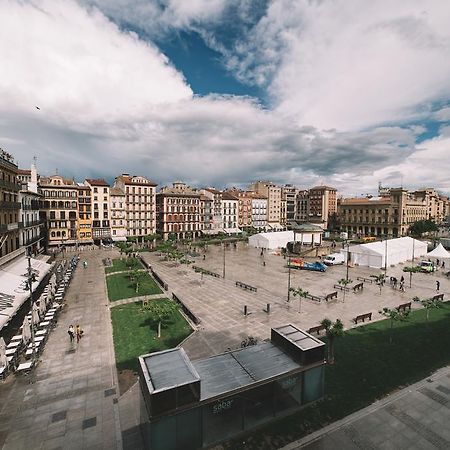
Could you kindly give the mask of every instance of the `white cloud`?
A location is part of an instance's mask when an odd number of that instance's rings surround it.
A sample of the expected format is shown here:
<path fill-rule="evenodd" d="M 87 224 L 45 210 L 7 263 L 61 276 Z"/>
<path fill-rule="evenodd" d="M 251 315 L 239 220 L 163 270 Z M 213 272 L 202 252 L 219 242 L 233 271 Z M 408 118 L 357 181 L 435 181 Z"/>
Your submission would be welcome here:
<path fill-rule="evenodd" d="M 41 108 L 39 114 L 68 123 L 92 123 L 98 121 L 124 119 L 143 116 L 150 108 L 192 97 L 192 92 L 180 74 L 169 63 L 166 57 L 155 47 L 138 39 L 135 34 L 122 32 L 95 9 L 88 11 L 71 0 L 46 0 L 30 2 L 21 2 L 6 0 L 0 5 L 0 14 L 9 19 L 3 21 L 0 30 L 0 52 L 2 63 L 0 82 L 0 109 L 35 112 L 35 104 Z"/>
<path fill-rule="evenodd" d="M 425 2 L 418 0 L 399 2 L 384 0 L 362 3 L 356 0 L 329 0 L 319 1 L 279 0 L 271 4 L 266 14 L 248 34 L 247 39 L 237 44 L 234 53 L 227 55 L 227 65 L 239 78 L 268 87 L 277 110 L 289 116 L 296 115 L 300 123 L 323 128 L 358 129 L 392 121 L 403 121 L 418 117 L 428 103 L 450 96 L 450 3 L 437 0 Z"/>

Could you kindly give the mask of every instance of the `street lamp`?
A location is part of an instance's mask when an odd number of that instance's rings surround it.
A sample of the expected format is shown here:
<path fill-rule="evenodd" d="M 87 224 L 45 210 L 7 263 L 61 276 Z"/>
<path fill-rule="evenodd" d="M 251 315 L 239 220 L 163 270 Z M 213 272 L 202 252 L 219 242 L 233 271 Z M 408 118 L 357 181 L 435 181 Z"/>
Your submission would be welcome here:
<path fill-rule="evenodd" d="M 226 268 L 225 251 L 225 242 L 223 242 L 223 277 L 225 280 L 225 275 L 226 271 L 225 268 Z"/>
<path fill-rule="evenodd" d="M 288 256 L 288 290 L 287 301 L 289 304 L 290 300 L 291 284 L 291 255 L 289 251 Z"/>
<path fill-rule="evenodd" d="M 28 256 L 27 254 L 28 263 L 28 284 L 30 292 L 31 315 L 31 327 L 32 349 L 32 360 L 34 363 L 35 357 L 35 334 L 34 324 L 33 305 L 34 307 L 33 295 L 32 284 L 33 280 L 31 264 L 31 249 L 29 246 L 28 251 Z"/>
<path fill-rule="evenodd" d="M 349 244 L 348 239 L 345 243 L 346 247 L 347 247 L 346 254 L 346 280 L 348 283 L 349 277 Z M 345 294 L 345 291 L 344 292 Z"/>

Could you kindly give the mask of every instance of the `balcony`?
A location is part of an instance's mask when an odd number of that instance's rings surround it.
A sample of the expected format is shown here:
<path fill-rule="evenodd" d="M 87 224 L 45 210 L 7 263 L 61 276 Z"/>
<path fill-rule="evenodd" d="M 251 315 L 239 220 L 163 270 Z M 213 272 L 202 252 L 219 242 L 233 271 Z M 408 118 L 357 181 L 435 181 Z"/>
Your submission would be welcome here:
<path fill-rule="evenodd" d="M 45 221 L 43 220 L 37 220 L 35 221 L 19 222 L 19 228 L 27 228 L 44 224 Z"/>
<path fill-rule="evenodd" d="M 43 236 L 35 236 L 23 241 L 25 242 L 22 244 L 25 246 L 29 246 L 34 244 L 43 239 Z"/>
<path fill-rule="evenodd" d="M 21 185 L 17 183 L 7 181 L 3 180 L 0 180 L 0 189 L 3 189 L 17 192 L 18 191 L 21 189 Z"/>
<path fill-rule="evenodd" d="M 1 203 L 0 201 L 0 210 L 19 210 L 21 207 L 21 203 L 19 202 L 2 201 Z"/>

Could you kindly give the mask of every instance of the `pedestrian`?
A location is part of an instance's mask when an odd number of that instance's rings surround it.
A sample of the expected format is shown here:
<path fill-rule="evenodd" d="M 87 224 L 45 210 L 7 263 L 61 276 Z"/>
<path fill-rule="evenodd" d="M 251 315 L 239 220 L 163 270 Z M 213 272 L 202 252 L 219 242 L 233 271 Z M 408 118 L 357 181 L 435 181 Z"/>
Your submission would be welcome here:
<path fill-rule="evenodd" d="M 403 292 L 405 291 L 404 285 L 404 281 L 400 281 L 399 290 Z"/>
<path fill-rule="evenodd" d="M 83 334 L 83 330 L 81 328 L 79 324 L 77 324 L 76 327 L 76 333 L 77 343 L 79 343 Z"/>
<path fill-rule="evenodd" d="M 437 267 L 441 266 L 440 265 L 440 261 L 438 258 L 436 262 Z"/>
<path fill-rule="evenodd" d="M 70 325 L 68 329 L 68 332 L 71 344 L 74 340 L 75 334 L 73 325 Z"/>
<path fill-rule="evenodd" d="M 405 279 L 404 281 L 404 277 L 402 274 L 400 281 L 400 283 L 404 283 Z"/>
<path fill-rule="evenodd" d="M 439 292 L 440 288 L 440 281 L 438 280 L 436 280 L 436 292 Z"/>
<path fill-rule="evenodd" d="M 206 255 L 204 253 L 203 258 L 204 261 L 206 259 Z"/>
<path fill-rule="evenodd" d="M 441 265 L 444 270 L 445 267 L 445 263 L 446 262 L 442 261 L 442 265 Z"/>
<path fill-rule="evenodd" d="M 87 261 L 84 261 L 83 264 L 85 270 L 87 267 Z"/>
<path fill-rule="evenodd" d="M 265 267 L 266 266 L 266 262 L 264 260 L 263 262 L 263 266 Z"/>

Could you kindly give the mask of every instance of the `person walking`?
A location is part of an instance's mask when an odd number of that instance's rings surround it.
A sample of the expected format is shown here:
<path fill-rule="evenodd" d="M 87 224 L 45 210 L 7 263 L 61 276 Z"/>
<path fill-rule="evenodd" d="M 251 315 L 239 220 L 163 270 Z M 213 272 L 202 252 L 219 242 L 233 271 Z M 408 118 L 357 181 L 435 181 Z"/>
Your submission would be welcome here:
<path fill-rule="evenodd" d="M 436 280 L 436 292 L 439 292 L 440 288 L 440 281 L 438 280 Z"/>
<path fill-rule="evenodd" d="M 79 343 L 81 339 L 83 332 L 83 331 L 78 323 L 76 326 L 76 335 L 77 343 Z"/>
<path fill-rule="evenodd" d="M 399 286 L 399 290 L 403 292 L 405 291 L 404 284 L 404 280 L 401 280 Z"/>
<path fill-rule="evenodd" d="M 71 344 L 73 342 L 75 337 L 75 333 L 73 325 L 70 325 L 68 329 L 68 332 Z"/>
<path fill-rule="evenodd" d="M 444 270 L 445 266 L 445 262 L 443 259 L 442 264 L 443 265 L 441 265 Z"/>

